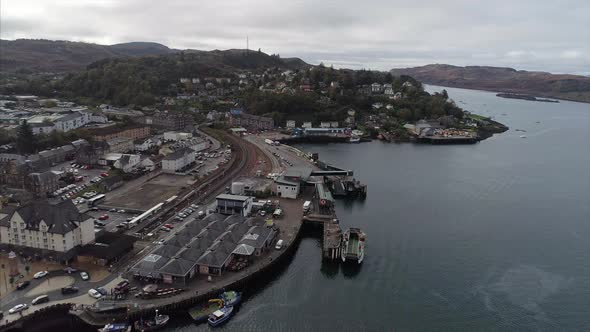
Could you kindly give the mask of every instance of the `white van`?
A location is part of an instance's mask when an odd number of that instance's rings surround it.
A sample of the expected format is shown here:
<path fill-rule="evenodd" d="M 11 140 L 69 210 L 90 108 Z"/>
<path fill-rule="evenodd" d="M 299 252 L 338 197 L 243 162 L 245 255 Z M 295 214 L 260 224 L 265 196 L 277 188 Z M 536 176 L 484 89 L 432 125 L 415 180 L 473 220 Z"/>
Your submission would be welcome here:
<path fill-rule="evenodd" d="M 41 295 L 32 300 L 32 305 L 36 305 L 44 303 L 49 302 L 49 297 L 46 295 Z"/>
<path fill-rule="evenodd" d="M 273 213 L 273 217 L 276 218 L 278 218 L 282 216 L 282 210 L 280 209 L 276 209 Z"/>
<path fill-rule="evenodd" d="M 311 201 L 305 201 L 303 205 L 303 212 L 305 213 L 309 212 L 309 211 L 311 207 Z"/>
<path fill-rule="evenodd" d="M 276 244 L 275 247 L 276 250 L 278 250 L 282 249 L 283 243 L 284 241 L 281 239 L 279 239 Z"/>

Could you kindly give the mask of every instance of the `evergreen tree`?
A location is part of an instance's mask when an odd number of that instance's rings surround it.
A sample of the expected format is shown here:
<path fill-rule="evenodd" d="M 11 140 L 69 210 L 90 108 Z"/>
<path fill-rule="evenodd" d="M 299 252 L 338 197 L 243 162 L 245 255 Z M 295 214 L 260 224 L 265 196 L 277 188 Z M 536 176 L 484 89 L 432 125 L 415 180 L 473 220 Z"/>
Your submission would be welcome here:
<path fill-rule="evenodd" d="M 36 145 L 36 138 L 33 133 L 31 126 L 29 125 L 27 121 L 23 121 L 23 123 L 18 127 L 17 132 L 16 147 L 19 152 L 29 154 L 34 152 Z"/>

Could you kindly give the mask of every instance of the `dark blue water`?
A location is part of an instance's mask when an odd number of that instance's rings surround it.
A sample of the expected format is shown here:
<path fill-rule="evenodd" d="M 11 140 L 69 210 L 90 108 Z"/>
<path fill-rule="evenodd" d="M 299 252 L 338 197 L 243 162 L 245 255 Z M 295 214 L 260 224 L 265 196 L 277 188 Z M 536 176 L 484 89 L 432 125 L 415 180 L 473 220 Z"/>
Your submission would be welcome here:
<path fill-rule="evenodd" d="M 451 97 L 463 108 L 495 119 L 509 126 L 511 130 L 474 145 L 437 146 L 373 142 L 355 145 L 338 144 L 301 146 L 305 151 L 319 152 L 321 159 L 355 170 L 357 178 L 368 185 L 369 192 L 367 201 L 350 203 L 338 201 L 337 212 L 344 227 L 354 225 L 362 227 L 368 236 L 367 254 L 359 271 L 322 264 L 319 238 L 307 237 L 303 239 L 291 264 L 263 287 L 252 292 L 235 317 L 222 329 L 254 331 L 465 330 L 590 330 L 590 147 L 590 105 L 570 102 L 556 104 L 497 98 L 493 93 L 447 88 Z M 209 330 L 206 325 L 195 326 L 186 321 L 176 321 L 169 331 Z M 524 129 L 526 133 L 513 130 Z"/>

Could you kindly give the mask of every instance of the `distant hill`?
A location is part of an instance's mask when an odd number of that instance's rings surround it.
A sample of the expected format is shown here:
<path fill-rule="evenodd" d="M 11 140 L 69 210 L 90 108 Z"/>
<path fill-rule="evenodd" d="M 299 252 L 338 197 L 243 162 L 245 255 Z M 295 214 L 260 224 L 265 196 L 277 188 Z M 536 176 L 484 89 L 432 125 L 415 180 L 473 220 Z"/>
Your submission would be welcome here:
<path fill-rule="evenodd" d="M 110 45 L 103 45 L 79 42 L 41 40 L 43 39 L 18 39 L 13 41 L 7 40 L 0 40 L 0 71 L 9 72 L 20 70 L 27 70 L 31 72 L 65 72 L 82 70 L 90 63 L 107 58 L 128 57 L 170 54 L 178 51 L 157 43 L 145 42 L 135 42 Z"/>
<path fill-rule="evenodd" d="M 537 96 L 584 102 L 590 102 L 590 77 L 564 74 L 553 74 L 545 72 L 538 72 L 520 71 L 510 68 L 479 66 L 471 66 L 463 67 L 441 64 L 432 64 L 424 66 L 400 69 L 392 69 L 391 73 L 395 75 L 409 75 L 424 83 L 452 87 L 525 94 Z"/>

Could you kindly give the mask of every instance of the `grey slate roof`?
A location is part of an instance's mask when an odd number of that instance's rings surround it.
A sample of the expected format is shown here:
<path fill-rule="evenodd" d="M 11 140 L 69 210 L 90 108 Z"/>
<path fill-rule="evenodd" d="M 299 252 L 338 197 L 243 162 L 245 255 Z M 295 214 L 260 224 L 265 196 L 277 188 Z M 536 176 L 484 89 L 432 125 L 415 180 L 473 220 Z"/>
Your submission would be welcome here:
<path fill-rule="evenodd" d="M 217 196 L 216 199 L 235 201 L 239 201 L 243 202 L 250 198 L 251 197 L 239 195 L 223 194 L 221 194 Z"/>
<path fill-rule="evenodd" d="M 252 246 L 255 248 L 260 248 L 264 247 L 265 242 L 274 235 L 275 231 L 270 228 L 262 226 L 254 226 L 247 232 L 239 243 L 242 244 L 247 244 Z"/>
<path fill-rule="evenodd" d="M 265 240 L 274 235 L 273 230 L 262 226 L 251 226 L 259 221 L 265 222 L 262 218 L 244 218 L 226 217 L 219 214 L 210 214 L 202 220 L 195 220 L 180 231 L 163 245 L 158 247 L 133 267 L 131 271 L 144 275 L 160 276 L 165 274 L 184 277 L 188 275 L 195 265 L 200 265 L 219 268 L 225 264 L 239 244 L 244 244 L 255 248 L 264 246 Z M 251 232 L 258 234 L 257 241 L 244 239 L 244 235 Z M 245 246 L 241 248 L 250 248 Z"/>
<path fill-rule="evenodd" d="M 166 160 L 176 160 L 181 158 L 185 155 L 190 153 L 194 153 L 195 152 L 191 149 L 187 148 L 181 148 L 168 155 L 163 159 Z"/>
<path fill-rule="evenodd" d="M 178 276 L 184 276 L 188 274 L 192 269 L 195 265 L 195 263 L 191 261 L 181 258 L 173 258 L 167 263 L 159 269 L 160 273 Z"/>
<path fill-rule="evenodd" d="M 14 210 L 6 217 L 0 221 L 0 226 L 8 226 L 10 220 L 15 213 L 19 214 L 26 224 L 26 229 L 38 231 L 40 222 L 43 220 L 48 225 L 47 232 L 58 234 L 66 234 L 79 226 L 74 222 L 82 222 L 91 218 L 88 215 L 80 213 L 70 199 L 56 204 L 51 204 L 46 201 L 35 201 Z"/>
<path fill-rule="evenodd" d="M 164 244 L 155 249 L 152 253 L 163 257 L 169 258 L 175 256 L 181 249 L 181 247 L 169 244 Z"/>

